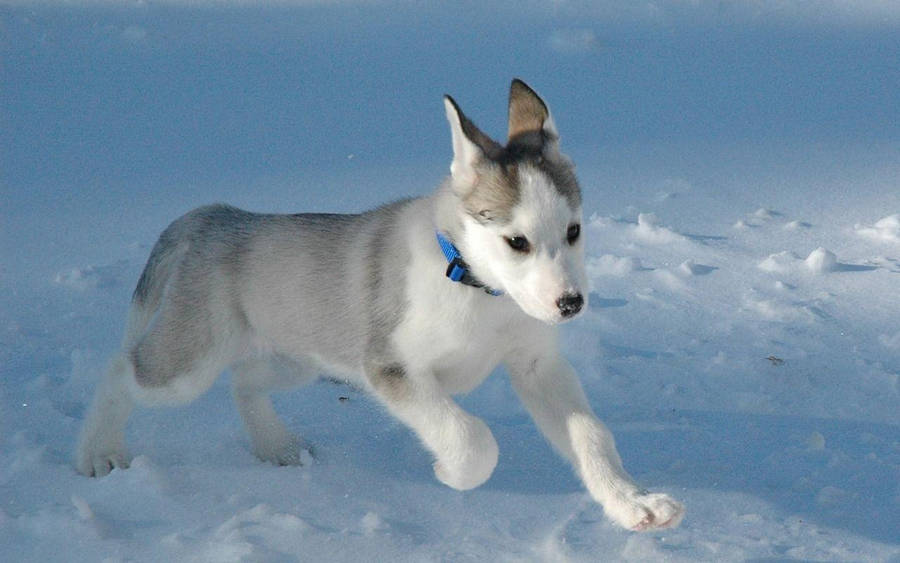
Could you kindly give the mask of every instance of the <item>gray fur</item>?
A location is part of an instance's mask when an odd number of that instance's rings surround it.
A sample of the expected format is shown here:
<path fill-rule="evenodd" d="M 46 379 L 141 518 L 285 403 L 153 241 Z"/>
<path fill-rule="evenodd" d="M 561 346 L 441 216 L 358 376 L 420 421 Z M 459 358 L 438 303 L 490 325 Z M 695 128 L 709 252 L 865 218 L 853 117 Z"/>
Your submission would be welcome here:
<path fill-rule="evenodd" d="M 133 296 L 136 307 L 155 307 L 155 321 L 129 352 L 139 384 L 149 387 L 165 386 L 174 378 L 195 371 L 215 350 L 230 349 L 233 359 L 251 347 L 254 339 L 267 342 L 283 355 L 312 354 L 324 362 L 350 370 L 361 368 L 365 355 L 390 357 L 386 337 L 402 316 L 405 306 L 402 281 L 395 278 L 409 259 L 397 232 L 397 216 L 410 202 L 402 201 L 359 215 L 313 214 L 283 215 L 254 214 L 221 204 L 196 209 L 174 222 L 159 239 Z M 247 309 L 274 311 L 293 304 L 300 305 L 276 320 L 248 316 Z M 306 347 L 298 350 L 294 342 L 268 341 L 269 332 L 292 335 Z M 221 333 L 219 326 L 238 327 L 236 334 Z M 279 328 L 289 323 L 289 330 L 276 330 L 275 322 Z M 253 307 L 247 307 L 247 299 L 254 300 Z M 160 299 L 164 287 L 168 298 Z M 266 282 L 269 287 L 253 287 Z"/>
<path fill-rule="evenodd" d="M 409 251 L 398 228 L 400 211 L 406 202 L 399 202 L 376 210 L 378 220 L 368 241 L 367 255 L 371 260 L 366 266 L 368 276 L 366 280 L 368 339 L 366 346 L 367 356 L 373 358 L 386 357 L 390 356 L 388 337 L 395 329 L 408 305 L 403 288 L 405 282 L 403 275 L 410 258 Z"/>
<path fill-rule="evenodd" d="M 517 181 L 516 169 L 512 167 L 506 167 L 491 161 L 481 165 L 479 171 L 479 181 L 469 192 L 461 197 L 461 201 L 467 213 L 476 220 L 480 222 L 495 221 L 499 223 L 505 223 L 509 221 L 513 208 L 518 204 L 520 197 Z"/>
<path fill-rule="evenodd" d="M 552 159 L 527 153 L 517 153 L 512 156 L 506 150 L 500 155 L 502 160 L 483 163 L 479 166 L 479 182 L 468 193 L 460 195 L 462 202 L 468 214 L 480 222 L 489 221 L 508 222 L 514 208 L 520 200 L 519 187 L 519 174 L 522 167 L 529 166 L 539 171 L 550 179 L 551 183 L 560 194 L 565 197 L 572 209 L 579 209 L 582 202 L 580 189 L 572 164 L 563 159 Z"/>
<path fill-rule="evenodd" d="M 575 174 L 575 170 L 573 164 L 565 157 L 561 156 L 557 158 L 545 158 L 538 161 L 537 165 L 540 170 L 551 179 L 552 184 L 559 193 L 566 198 L 571 208 L 576 209 L 580 208 L 582 204 L 581 190 Z"/>
<path fill-rule="evenodd" d="M 393 402 L 399 402 L 405 400 L 409 397 L 410 393 L 409 383 L 407 377 L 406 371 L 401 364 L 396 364 L 378 365 L 373 362 L 366 370 L 367 377 L 375 390 Z"/>

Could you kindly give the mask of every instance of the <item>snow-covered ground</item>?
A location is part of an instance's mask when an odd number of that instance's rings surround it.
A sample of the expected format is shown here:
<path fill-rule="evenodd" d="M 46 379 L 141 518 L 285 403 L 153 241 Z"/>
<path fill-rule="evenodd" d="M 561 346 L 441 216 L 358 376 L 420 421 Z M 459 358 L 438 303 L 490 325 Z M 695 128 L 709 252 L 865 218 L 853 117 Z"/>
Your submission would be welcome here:
<path fill-rule="evenodd" d="M 606 561 L 783 560 L 900 561 L 900 11 L 890 2 L 758 2 L 734 5 L 673 2 L 480 6 L 278 3 L 254 10 L 236 3 L 2 3 L 0 12 L 0 561 Z M 563 327 L 566 348 L 598 413 L 614 429 L 626 466 L 643 484 L 683 499 L 689 511 L 680 528 L 653 534 L 633 534 L 612 526 L 534 428 L 501 371 L 460 402 L 491 425 L 502 451 L 495 475 L 479 489 L 457 493 L 434 480 L 429 458 L 410 433 L 358 390 L 326 382 L 276 396 L 276 409 L 314 444 L 319 458 L 307 467 L 275 467 L 255 460 L 230 398 L 227 374 L 204 397 L 188 407 L 138 411 L 128 429 L 133 467 L 94 481 L 75 474 L 71 461 L 74 440 L 98 376 L 118 343 L 131 291 L 156 235 L 172 218 L 201 203 L 224 201 L 260 211 L 357 211 L 400 196 L 427 193 L 445 174 L 451 147 L 439 96 L 449 91 L 484 130 L 502 136 L 507 83 L 515 75 L 528 80 L 549 102 L 584 188 L 592 305 L 585 316 Z"/>

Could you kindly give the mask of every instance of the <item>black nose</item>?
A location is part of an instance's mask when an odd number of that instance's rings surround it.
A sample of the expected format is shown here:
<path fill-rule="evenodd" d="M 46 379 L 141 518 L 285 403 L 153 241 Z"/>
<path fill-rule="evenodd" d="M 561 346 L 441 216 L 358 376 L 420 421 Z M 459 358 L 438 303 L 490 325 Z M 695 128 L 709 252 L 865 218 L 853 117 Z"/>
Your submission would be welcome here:
<path fill-rule="evenodd" d="M 563 317 L 569 317 L 578 313 L 582 308 L 584 301 L 582 295 L 580 294 L 568 294 L 564 295 L 557 301 L 557 305 L 561 312 Z"/>

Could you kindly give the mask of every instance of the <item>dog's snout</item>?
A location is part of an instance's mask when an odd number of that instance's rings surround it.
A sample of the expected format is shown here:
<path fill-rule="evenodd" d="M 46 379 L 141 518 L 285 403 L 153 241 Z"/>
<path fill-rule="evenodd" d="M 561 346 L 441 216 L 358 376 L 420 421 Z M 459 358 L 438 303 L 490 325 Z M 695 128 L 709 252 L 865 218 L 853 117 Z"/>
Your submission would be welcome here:
<path fill-rule="evenodd" d="M 578 313 L 581 309 L 584 303 L 583 296 L 579 293 L 577 294 L 566 294 L 557 300 L 557 305 L 564 318 L 565 317 L 569 317 Z"/>

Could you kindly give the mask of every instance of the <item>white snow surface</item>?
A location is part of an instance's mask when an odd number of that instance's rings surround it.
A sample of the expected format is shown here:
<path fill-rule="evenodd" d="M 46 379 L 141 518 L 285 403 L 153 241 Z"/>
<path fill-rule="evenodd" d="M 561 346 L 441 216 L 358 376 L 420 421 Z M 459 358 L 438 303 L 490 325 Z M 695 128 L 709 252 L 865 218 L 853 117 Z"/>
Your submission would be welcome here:
<path fill-rule="evenodd" d="M 900 561 L 900 106 L 898 102 L 900 31 L 895 3 L 853 2 L 862 16 L 839 26 L 842 3 L 828 3 L 831 16 L 816 18 L 806 2 L 761 2 L 721 15 L 717 2 L 621 3 L 602 3 L 602 10 L 575 2 L 492 18 L 481 6 L 458 15 L 419 5 L 287 2 L 253 12 L 231 3 L 16 3 L 0 6 L 0 399 L 0 561 Z M 548 100 L 583 187 L 591 306 L 582 317 L 562 327 L 563 344 L 596 410 L 613 430 L 627 469 L 645 486 L 683 500 L 688 512 L 680 528 L 645 535 L 610 525 L 569 468 L 541 438 L 500 370 L 459 402 L 490 425 L 502 452 L 493 478 L 477 489 L 459 493 L 435 481 L 429 457 L 411 433 L 359 390 L 327 381 L 274 396 L 288 426 L 315 445 L 316 460 L 303 467 L 275 467 L 255 459 L 230 398 L 227 372 L 204 397 L 186 407 L 138 410 L 127 429 L 133 464 L 102 479 L 82 478 L 71 465 L 74 442 L 98 377 L 118 344 L 131 292 L 157 234 L 174 218 L 196 205 L 223 200 L 252 210 L 354 212 L 403 196 L 425 194 L 440 181 L 449 164 L 450 140 L 439 100 L 446 90 L 488 134 L 504 132 L 505 90 L 514 75 L 529 81 Z"/>
<path fill-rule="evenodd" d="M 900 214 L 894 214 L 876 221 L 872 227 L 856 225 L 856 230 L 860 235 L 887 242 L 900 243 Z"/>

